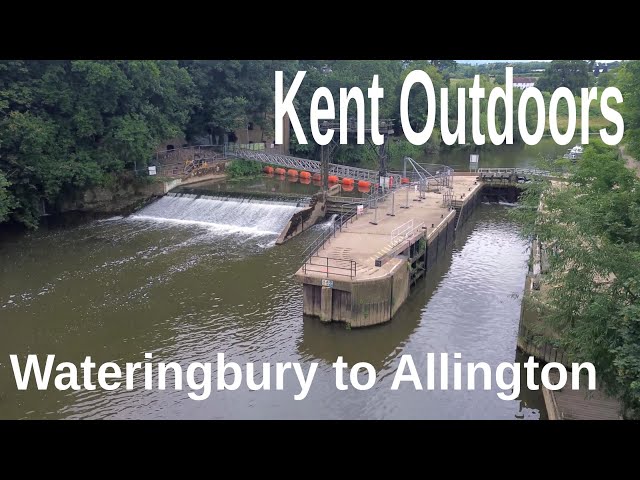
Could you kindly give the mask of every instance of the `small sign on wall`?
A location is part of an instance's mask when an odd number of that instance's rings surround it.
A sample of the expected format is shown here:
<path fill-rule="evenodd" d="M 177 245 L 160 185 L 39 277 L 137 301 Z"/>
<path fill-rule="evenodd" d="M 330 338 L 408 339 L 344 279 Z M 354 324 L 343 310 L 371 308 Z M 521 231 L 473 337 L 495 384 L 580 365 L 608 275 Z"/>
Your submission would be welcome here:
<path fill-rule="evenodd" d="M 362 215 L 364 212 L 364 206 L 362 205 L 358 205 L 357 208 L 357 215 Z"/>
<path fill-rule="evenodd" d="M 322 286 L 326 287 L 333 288 L 333 280 L 325 279 L 323 279 L 322 282 Z"/>
<path fill-rule="evenodd" d="M 150 176 L 152 175 L 156 175 L 156 166 L 149 166 L 148 168 L 148 172 Z"/>
<path fill-rule="evenodd" d="M 471 154 L 470 157 L 470 170 L 473 170 L 478 169 L 479 159 L 479 154 Z"/>

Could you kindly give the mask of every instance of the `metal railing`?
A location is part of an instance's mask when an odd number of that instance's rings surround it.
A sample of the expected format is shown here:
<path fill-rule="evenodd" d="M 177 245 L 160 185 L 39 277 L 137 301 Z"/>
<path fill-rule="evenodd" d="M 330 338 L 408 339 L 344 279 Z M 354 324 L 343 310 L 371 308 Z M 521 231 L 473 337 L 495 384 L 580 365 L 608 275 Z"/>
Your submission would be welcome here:
<path fill-rule="evenodd" d="M 339 214 L 328 231 L 322 233 L 312 241 L 302 253 L 304 257 L 303 268 L 303 272 L 312 257 L 319 256 L 319 252 L 324 249 L 327 242 L 331 237 L 336 237 L 338 231 L 342 231 L 342 227 L 349 222 L 353 223 L 357 216 L 357 210 L 359 205 L 363 205 L 363 213 L 366 209 L 373 208 L 377 208 L 378 203 L 382 202 L 390 195 L 394 194 L 398 190 L 390 190 L 383 193 L 372 193 L 369 197 L 359 199 L 356 205 L 347 209 Z M 410 188 L 407 184 L 400 188 Z M 355 267 L 354 269 L 354 277 L 355 275 Z"/>
<path fill-rule="evenodd" d="M 254 147 L 251 149 L 241 148 L 242 146 L 229 144 L 225 149 L 225 154 L 232 157 L 260 162 L 265 164 L 274 165 L 317 173 L 321 173 L 321 162 L 319 161 L 295 157 L 283 154 L 269 149 Z M 342 165 L 331 163 L 329 165 L 329 174 L 344 177 L 368 181 L 374 184 L 378 184 L 379 180 L 379 172 L 346 165 Z M 401 180 L 398 175 L 397 181 Z"/>
<path fill-rule="evenodd" d="M 393 229 L 390 235 L 391 237 L 391 243 L 394 244 L 404 239 L 413 232 L 414 228 L 414 220 L 412 219 Z"/>
<path fill-rule="evenodd" d="M 411 184 L 422 184 L 426 190 L 432 185 L 446 187 L 451 186 L 454 169 L 444 164 L 437 164 L 419 163 L 409 157 L 404 157 L 403 162 L 403 170 L 401 173 L 403 178 L 408 178 Z"/>
<path fill-rule="evenodd" d="M 157 174 L 162 176 L 181 177 L 188 176 L 197 170 L 218 164 L 227 160 L 224 151 L 224 145 L 192 145 L 165 150 L 156 152 L 155 158 L 151 160 L 151 165 L 156 166 L 156 170 Z"/>
<path fill-rule="evenodd" d="M 342 226 L 350 221 L 352 223 L 357 214 L 357 206 L 348 209 L 340 214 L 336 218 L 328 231 L 321 234 L 312 241 L 303 252 L 305 256 L 305 262 L 315 254 L 316 256 L 319 250 L 324 249 L 325 244 L 332 236 L 335 237 L 338 231 L 342 231 Z"/>
<path fill-rule="evenodd" d="M 550 171 L 532 168 L 506 167 L 501 167 L 499 168 L 479 168 L 477 171 L 478 175 L 482 177 L 493 176 L 507 176 L 514 175 L 527 177 L 530 176 L 551 176 L 554 174 Z"/>
<path fill-rule="evenodd" d="M 317 273 L 324 273 L 328 277 L 331 275 L 348 276 L 350 279 L 356 277 L 357 273 L 357 263 L 353 260 L 338 259 L 330 257 L 312 256 L 304 263 L 302 268 L 304 273 L 310 272 Z"/>
<path fill-rule="evenodd" d="M 391 241 L 388 246 L 390 249 L 380 257 L 376 258 L 375 263 L 375 267 L 380 267 L 384 264 L 386 260 L 397 254 L 397 252 L 409 247 L 411 239 L 415 237 L 418 234 L 423 234 L 423 230 L 427 230 L 423 222 L 414 226 L 413 221 L 412 220 L 394 229 L 397 235 L 392 234 Z M 407 240 L 407 244 L 401 247 L 401 245 Z"/>

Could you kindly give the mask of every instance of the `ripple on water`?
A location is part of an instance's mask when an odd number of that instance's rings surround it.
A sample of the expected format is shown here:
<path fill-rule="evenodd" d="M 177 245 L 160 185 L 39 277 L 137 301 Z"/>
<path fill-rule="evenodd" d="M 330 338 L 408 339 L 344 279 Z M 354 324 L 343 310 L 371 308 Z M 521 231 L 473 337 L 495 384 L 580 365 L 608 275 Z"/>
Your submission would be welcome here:
<path fill-rule="evenodd" d="M 10 398 L 0 404 L 0 417 L 43 417 L 47 411 L 53 417 L 80 418 L 513 418 L 521 409 L 520 401 L 506 402 L 498 399 L 494 392 L 412 392 L 406 389 L 390 392 L 390 385 L 400 355 L 411 354 L 422 372 L 427 352 L 459 351 L 467 361 L 487 361 L 490 365 L 514 360 L 519 304 L 526 268 L 527 251 L 513 224 L 495 215 L 497 206 L 482 207 L 450 256 L 440 261 L 441 271 L 429 282 L 422 282 L 391 323 L 375 328 L 349 331 L 339 325 L 324 325 L 302 318 L 302 290 L 293 277 L 305 247 L 322 227 L 313 229 L 282 247 L 274 247 L 275 235 L 254 235 L 250 232 L 212 232 L 208 226 L 116 218 L 49 235 L 33 236 L 25 240 L 31 256 L 19 255 L 21 264 L 9 262 L 6 273 L 17 276 L 10 289 L 0 284 L 0 306 L 13 299 L 10 319 L 12 326 L 0 340 L 0 349 L 29 352 L 37 341 L 43 353 L 49 350 L 77 363 L 90 353 L 97 362 L 114 361 L 119 363 L 144 361 L 144 352 L 153 352 L 155 362 L 177 362 L 185 367 L 193 361 L 213 362 L 218 351 L 237 363 L 301 361 L 306 372 L 311 361 L 320 364 L 309 397 L 300 403 L 292 399 L 297 392 L 291 371 L 284 391 L 250 392 L 245 385 L 235 392 L 213 392 L 210 399 L 197 403 L 187 397 L 188 391 L 159 390 L 54 392 L 45 397 L 34 391 L 20 397 L 19 410 L 5 411 L 7 404 L 19 405 Z M 375 366 L 379 374 L 375 386 L 368 392 L 336 391 L 331 364 L 341 354 L 351 362 L 368 361 Z M 525 417 L 537 417 L 535 408 L 525 407 Z M 29 293 L 29 301 L 18 302 L 19 295 Z M 55 294 L 36 295 L 45 288 Z"/>

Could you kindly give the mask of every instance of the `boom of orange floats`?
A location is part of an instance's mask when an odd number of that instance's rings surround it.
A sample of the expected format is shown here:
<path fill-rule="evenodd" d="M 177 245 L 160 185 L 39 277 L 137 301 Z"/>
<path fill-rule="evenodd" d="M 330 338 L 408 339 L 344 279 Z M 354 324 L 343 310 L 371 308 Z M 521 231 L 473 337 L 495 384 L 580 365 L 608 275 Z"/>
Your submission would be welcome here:
<path fill-rule="evenodd" d="M 268 165 L 263 168 L 264 173 L 271 175 L 279 175 L 283 180 L 286 175 L 289 181 L 295 181 L 299 178 L 301 183 L 309 184 L 313 181 L 314 185 L 321 186 L 321 181 L 322 177 L 320 173 L 311 173 L 307 171 L 301 171 L 299 172 L 295 169 L 286 169 L 279 167 L 275 168 Z M 354 190 L 356 183 L 359 192 L 368 192 L 371 187 L 371 182 L 363 180 L 355 181 L 353 178 L 345 177 L 341 179 L 335 175 L 328 175 L 328 182 L 332 184 L 342 183 L 342 190 L 349 192 Z M 410 183 L 409 178 L 403 178 L 400 183 Z"/>

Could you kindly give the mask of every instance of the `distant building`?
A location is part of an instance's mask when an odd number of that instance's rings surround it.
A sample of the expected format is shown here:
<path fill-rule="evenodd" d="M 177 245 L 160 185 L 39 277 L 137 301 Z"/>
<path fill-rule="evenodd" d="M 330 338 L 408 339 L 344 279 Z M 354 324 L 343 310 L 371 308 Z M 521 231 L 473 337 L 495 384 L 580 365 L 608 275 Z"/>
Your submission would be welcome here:
<path fill-rule="evenodd" d="M 204 134 L 190 139 L 189 143 L 183 136 L 165 140 L 157 146 L 156 151 L 161 152 L 176 150 L 194 145 L 198 145 L 202 146 L 209 145 L 222 145 L 230 143 L 245 145 L 264 143 L 267 149 L 277 148 L 283 153 L 289 154 L 290 144 L 290 123 L 289 116 L 285 115 L 282 121 L 283 129 L 283 146 L 275 145 L 275 134 L 272 129 L 268 129 L 270 133 L 264 132 L 260 125 L 253 121 L 249 121 L 239 128 L 222 134 L 212 135 L 208 135 Z M 273 118 L 272 115 L 266 115 L 268 121 L 273 121 L 268 119 Z"/>
<path fill-rule="evenodd" d="M 604 63 L 602 64 L 597 64 L 595 65 L 593 73 L 595 77 L 598 77 L 600 73 L 606 73 L 610 70 L 608 64 Z"/>
<path fill-rule="evenodd" d="M 158 145 L 157 151 L 162 151 L 178 149 L 189 145 L 184 137 L 175 137 L 177 138 L 168 139 Z"/>
<path fill-rule="evenodd" d="M 523 89 L 535 86 L 536 78 L 530 77 L 514 77 L 513 80 L 513 87 Z"/>
<path fill-rule="evenodd" d="M 256 122 L 248 122 L 243 127 L 236 129 L 232 132 L 229 132 L 226 136 L 225 142 L 234 143 L 244 145 L 258 143 L 264 143 L 267 148 L 276 148 L 275 141 L 275 131 L 267 134 Z M 281 149 L 283 153 L 289 153 L 290 143 L 290 125 L 289 116 L 285 115 L 283 119 L 283 146 L 276 146 Z M 268 118 L 272 118 L 269 114 Z"/>

